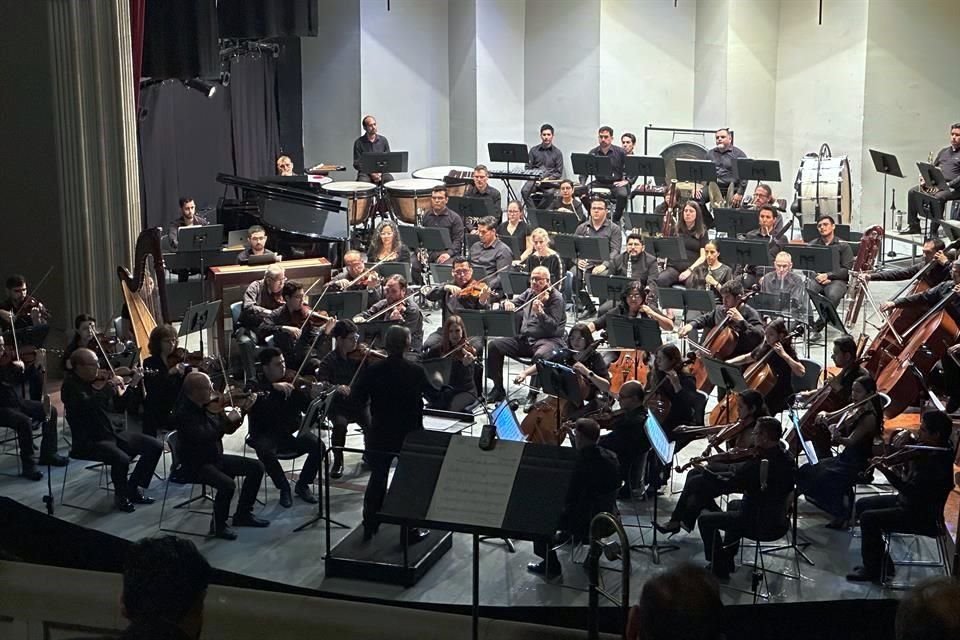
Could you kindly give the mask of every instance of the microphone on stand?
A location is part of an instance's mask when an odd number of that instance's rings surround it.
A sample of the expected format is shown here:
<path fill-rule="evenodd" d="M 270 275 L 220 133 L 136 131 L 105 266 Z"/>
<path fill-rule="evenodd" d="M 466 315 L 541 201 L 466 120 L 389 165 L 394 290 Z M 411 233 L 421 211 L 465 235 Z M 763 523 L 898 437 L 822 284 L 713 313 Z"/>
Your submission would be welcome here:
<path fill-rule="evenodd" d="M 761 491 L 765 491 L 767 487 L 769 470 L 769 460 L 763 458 L 760 463 L 760 468 L 759 472 L 760 476 L 760 487 Z"/>

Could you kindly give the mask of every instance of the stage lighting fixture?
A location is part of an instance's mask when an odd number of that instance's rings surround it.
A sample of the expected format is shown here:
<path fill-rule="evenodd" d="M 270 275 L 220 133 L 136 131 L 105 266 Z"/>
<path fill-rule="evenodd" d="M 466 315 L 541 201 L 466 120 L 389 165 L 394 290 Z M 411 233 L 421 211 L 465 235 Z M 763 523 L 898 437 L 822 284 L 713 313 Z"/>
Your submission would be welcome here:
<path fill-rule="evenodd" d="M 208 98 L 212 98 L 216 91 L 216 85 L 199 78 L 192 78 L 183 82 L 189 88 L 201 92 Z"/>

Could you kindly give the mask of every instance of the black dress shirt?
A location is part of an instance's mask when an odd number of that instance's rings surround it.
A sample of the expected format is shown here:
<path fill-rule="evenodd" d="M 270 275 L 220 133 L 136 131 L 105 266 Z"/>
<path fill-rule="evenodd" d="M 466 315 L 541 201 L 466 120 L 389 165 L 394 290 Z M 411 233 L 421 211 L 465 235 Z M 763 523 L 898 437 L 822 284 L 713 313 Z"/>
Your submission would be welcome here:
<path fill-rule="evenodd" d="M 488 247 L 480 241 L 473 243 L 469 250 L 469 258 L 472 265 L 476 267 L 483 267 L 489 275 L 498 272 L 503 273 L 513 260 L 513 254 L 510 248 L 498 238 Z M 484 282 L 495 291 L 502 292 L 501 275 L 499 274 L 485 279 Z"/>
<path fill-rule="evenodd" d="M 737 180 L 737 160 L 741 158 L 747 158 L 746 154 L 736 146 L 732 145 L 723 150 L 718 147 L 711 149 L 707 152 L 707 159 L 713 162 L 716 168 L 718 184 L 725 185 L 736 182 L 735 192 L 742 195 L 745 192 L 747 181 L 743 179 Z"/>
<path fill-rule="evenodd" d="M 550 273 L 552 283 L 556 282 L 563 277 L 563 268 L 562 261 L 558 254 L 552 253 L 546 256 L 541 256 L 532 252 L 525 260 L 523 264 L 523 269 L 529 273 L 536 267 L 543 266 L 547 268 Z"/>
<path fill-rule="evenodd" d="M 78 452 L 86 451 L 91 444 L 103 441 L 115 442 L 116 436 L 108 412 L 116 394 L 109 385 L 99 390 L 94 389 L 90 383 L 86 383 L 73 373 L 66 373 L 61 389 L 61 398 L 64 405 L 65 415 L 72 437 L 71 450 Z"/>
<path fill-rule="evenodd" d="M 960 186 L 960 148 L 955 149 L 951 146 L 947 146 L 939 151 L 935 159 L 933 164 L 940 169 L 949 187 L 954 188 Z"/>
<path fill-rule="evenodd" d="M 390 152 L 390 148 L 388 140 L 383 136 L 378 134 L 375 140 L 371 142 L 366 135 L 362 135 L 354 142 L 353 149 L 353 166 L 359 172 L 361 172 L 361 156 L 365 153 L 386 153 Z"/>
<path fill-rule="evenodd" d="M 603 263 L 608 270 L 602 275 L 610 275 L 627 277 L 627 264 L 630 263 L 630 277 L 645 284 L 651 280 L 655 280 L 659 272 L 659 267 L 656 258 L 644 251 L 633 258 L 627 251 Z"/>
<path fill-rule="evenodd" d="M 575 196 L 570 204 L 563 203 L 562 196 L 556 193 L 546 209 L 553 211 L 557 211 L 562 209 L 571 211 L 576 215 L 578 222 L 583 223 L 587 217 L 583 207 L 582 202 L 577 198 Z"/>
<path fill-rule="evenodd" d="M 837 280 L 847 282 L 849 275 L 849 270 L 853 265 L 854 261 L 854 257 L 852 249 L 847 243 L 834 236 L 833 241 L 827 245 L 820 236 L 809 242 L 811 246 L 830 246 L 838 256 L 839 269 L 827 274 L 830 280 Z"/>
<path fill-rule="evenodd" d="M 587 237 L 602 238 L 608 239 L 609 260 L 614 260 L 621 251 L 622 245 L 622 232 L 620 226 L 612 222 L 606 217 L 600 227 L 596 228 L 590 220 L 579 225 L 575 231 L 575 235 Z M 590 268 L 599 264 L 599 261 L 587 260 L 588 264 Z"/>
<path fill-rule="evenodd" d="M 250 383 L 249 389 L 259 395 L 248 413 L 249 421 L 249 432 L 252 437 L 271 436 L 280 437 L 289 435 L 300 428 L 303 413 L 310 404 L 311 399 L 307 392 L 301 389 L 294 389 L 288 398 L 285 393 L 274 388 L 272 384 L 261 376 Z"/>
<path fill-rule="evenodd" d="M 446 251 L 451 258 L 460 254 L 462 249 L 465 232 L 464 222 L 459 214 L 446 207 L 438 213 L 434 212 L 432 209 L 423 216 L 422 223 L 422 227 L 444 228 L 448 229 L 451 238 L 451 242 Z M 428 253 L 430 261 L 435 262 L 443 251 L 432 251 Z"/>
<path fill-rule="evenodd" d="M 188 473 L 196 473 L 203 465 L 220 463 L 223 455 L 222 438 L 230 426 L 223 414 L 212 414 L 204 408 L 183 397 L 175 410 L 174 419 L 178 427 L 177 431 L 180 442 L 179 449 L 181 453 L 179 462 Z"/>
<path fill-rule="evenodd" d="M 528 161 L 526 165 L 526 169 L 533 169 L 542 168 L 544 171 L 542 178 L 561 178 L 563 175 L 563 155 L 561 151 L 552 144 L 548 147 L 542 143 L 529 149 L 528 157 Z"/>
<path fill-rule="evenodd" d="M 605 154 L 599 146 L 595 147 L 588 152 L 591 155 L 611 158 L 612 170 L 612 178 L 608 177 L 595 177 L 596 182 L 604 184 L 610 184 L 624 178 L 625 152 L 621 147 L 615 145 L 611 145 Z M 588 176 L 581 175 L 580 180 L 581 184 L 585 184 Z"/>
<path fill-rule="evenodd" d="M 268 318 L 272 312 L 284 304 L 278 300 L 278 296 L 270 294 L 268 288 L 264 286 L 264 281 L 261 279 L 249 284 L 244 293 L 242 309 L 239 318 L 239 323 L 242 327 L 256 331 Z"/>
<path fill-rule="evenodd" d="M 918 263 L 907 267 L 891 268 L 869 274 L 872 281 L 889 281 L 910 280 L 922 269 L 928 265 L 928 263 Z M 953 264 L 949 262 L 945 265 L 942 265 L 938 262 L 934 261 L 921 277 L 922 281 L 928 284 L 931 288 L 936 286 L 950 278 L 950 272 Z"/>

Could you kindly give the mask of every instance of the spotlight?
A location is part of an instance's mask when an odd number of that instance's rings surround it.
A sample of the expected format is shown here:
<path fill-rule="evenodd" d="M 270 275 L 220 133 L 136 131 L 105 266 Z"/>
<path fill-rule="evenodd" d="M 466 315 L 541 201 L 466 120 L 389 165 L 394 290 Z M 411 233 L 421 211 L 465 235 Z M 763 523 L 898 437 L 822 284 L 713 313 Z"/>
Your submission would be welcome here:
<path fill-rule="evenodd" d="M 216 93 L 216 85 L 214 84 L 198 78 L 192 78 L 183 82 L 188 88 L 193 89 L 202 93 L 208 98 L 210 98 Z"/>

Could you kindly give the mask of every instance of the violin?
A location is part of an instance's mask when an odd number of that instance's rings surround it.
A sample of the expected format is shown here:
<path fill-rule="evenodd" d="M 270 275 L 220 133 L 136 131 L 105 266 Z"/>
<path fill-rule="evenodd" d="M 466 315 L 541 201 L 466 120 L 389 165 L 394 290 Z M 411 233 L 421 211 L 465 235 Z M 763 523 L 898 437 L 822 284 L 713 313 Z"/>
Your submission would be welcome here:
<path fill-rule="evenodd" d="M 357 348 L 347 354 L 347 359 L 352 361 L 359 362 L 366 360 L 380 360 L 385 359 L 389 356 L 386 352 L 375 349 L 364 343 L 358 343 Z"/>
<path fill-rule="evenodd" d="M 442 355 L 441 358 L 445 358 L 449 356 L 455 358 L 463 364 L 466 365 L 467 356 L 472 357 L 474 362 L 476 361 L 478 351 L 465 339 L 457 345 L 447 352 Z"/>
<path fill-rule="evenodd" d="M 480 301 L 489 296 L 492 290 L 487 284 L 481 281 L 474 280 L 462 288 L 457 297 L 461 300 L 467 300 Z"/>
<path fill-rule="evenodd" d="M 40 300 L 31 295 L 27 295 L 15 312 L 13 312 L 13 321 L 25 314 L 33 315 L 35 310 L 40 321 L 49 322 L 52 316 Z"/>
<path fill-rule="evenodd" d="M 738 448 L 708 456 L 700 456 L 692 458 L 687 464 L 675 468 L 676 472 L 680 473 L 684 472 L 694 466 L 700 466 L 712 463 L 734 463 L 741 462 L 759 457 L 762 451 L 757 447 L 749 447 L 745 448 Z"/>
<path fill-rule="evenodd" d="M 166 363 L 168 368 L 172 368 L 180 364 L 184 364 L 197 369 L 203 369 L 206 362 L 201 351 L 188 352 L 184 347 L 177 347 L 167 356 Z"/>
<path fill-rule="evenodd" d="M 232 434 L 241 426 L 245 414 L 253 405 L 261 393 L 241 390 L 235 391 L 227 387 L 224 392 L 216 394 L 204 405 L 205 410 L 212 415 L 220 415 L 224 417 L 229 425 L 225 433 Z"/>
<path fill-rule="evenodd" d="M 315 311 L 307 304 L 303 304 L 300 309 L 291 312 L 291 317 L 292 321 L 301 326 L 308 324 L 313 327 L 323 327 L 332 320 L 336 320 L 336 318 L 331 316 L 325 311 Z"/>
<path fill-rule="evenodd" d="M 123 395 L 130 386 L 138 386 L 136 385 L 131 385 L 133 377 L 136 371 L 128 367 L 118 367 L 114 369 L 99 369 L 96 378 L 90 383 L 93 389 L 99 391 L 108 386 L 114 379 L 119 377 L 123 382 L 116 386 L 117 395 Z"/>

